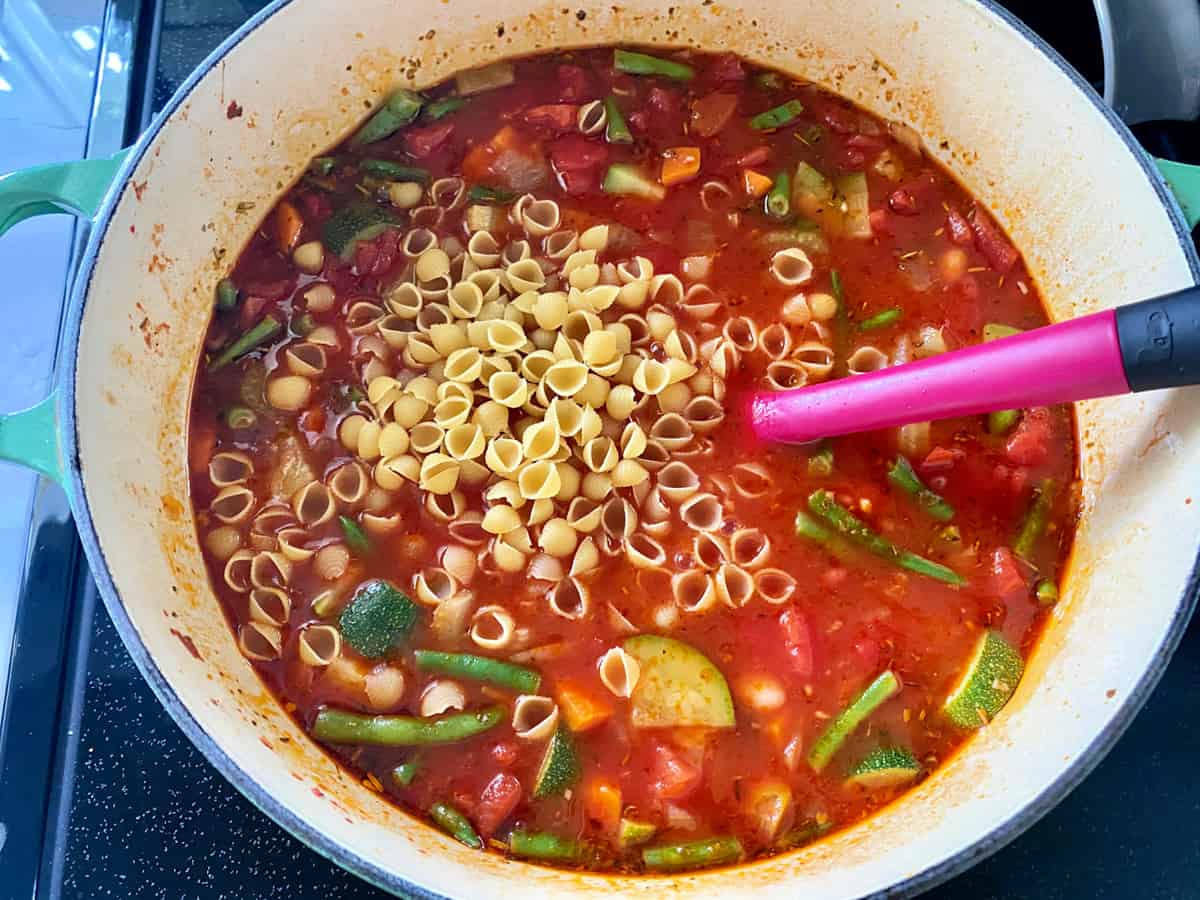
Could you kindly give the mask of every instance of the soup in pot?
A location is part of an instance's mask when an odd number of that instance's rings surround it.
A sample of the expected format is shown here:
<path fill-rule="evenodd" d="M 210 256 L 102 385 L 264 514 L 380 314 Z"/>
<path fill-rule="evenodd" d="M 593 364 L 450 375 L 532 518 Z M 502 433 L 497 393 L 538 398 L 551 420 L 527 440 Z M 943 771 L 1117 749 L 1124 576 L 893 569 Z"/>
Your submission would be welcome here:
<path fill-rule="evenodd" d="M 1017 410 L 791 447 L 756 444 L 743 413 L 748 394 L 854 376 L 1047 324 L 1040 298 L 1020 256 L 988 213 L 924 153 L 912 130 L 877 119 L 820 88 L 728 55 L 604 48 L 499 62 L 419 93 L 399 90 L 345 142 L 314 161 L 268 216 L 220 285 L 194 392 L 189 449 L 196 520 L 215 587 L 245 655 L 304 728 L 368 787 L 471 847 L 596 871 L 664 872 L 727 864 L 798 847 L 871 814 L 928 776 L 1006 704 L 1052 603 L 1073 533 L 1076 462 L 1070 409 Z"/>

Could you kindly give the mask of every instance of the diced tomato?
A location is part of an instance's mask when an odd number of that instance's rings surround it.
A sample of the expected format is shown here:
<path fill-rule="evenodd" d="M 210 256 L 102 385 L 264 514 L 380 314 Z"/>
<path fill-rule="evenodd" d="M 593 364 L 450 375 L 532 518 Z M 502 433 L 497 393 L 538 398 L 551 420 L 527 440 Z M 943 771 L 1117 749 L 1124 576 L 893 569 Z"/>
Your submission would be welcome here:
<path fill-rule="evenodd" d="M 523 113 L 522 117 L 525 122 L 531 125 L 556 134 L 575 130 L 578 112 L 578 107 L 571 104 L 548 104 L 530 108 Z"/>
<path fill-rule="evenodd" d="M 810 678 L 814 670 L 814 657 L 811 630 L 806 618 L 799 609 L 791 608 L 780 613 L 779 621 L 783 634 L 783 642 L 794 672 L 801 678 Z"/>
<path fill-rule="evenodd" d="M 832 154 L 833 163 L 841 170 L 849 172 L 861 170 L 866 165 L 867 155 L 863 150 L 844 143 Z"/>
<path fill-rule="evenodd" d="M 879 208 L 870 211 L 868 216 L 873 234 L 884 236 L 892 236 L 894 232 L 892 225 L 891 219 L 887 210 L 883 208 Z"/>
<path fill-rule="evenodd" d="M 319 225 L 328 219 L 332 212 L 332 205 L 328 195 L 322 192 L 308 191 L 300 194 L 299 199 L 303 208 L 305 218 L 315 225 Z"/>
<path fill-rule="evenodd" d="M 361 241 L 355 246 L 354 261 L 355 268 L 360 275 L 370 274 L 379 255 L 379 251 L 376 241 Z"/>
<path fill-rule="evenodd" d="M 519 749 L 513 741 L 498 740 L 490 749 L 490 755 L 493 760 L 503 768 L 511 767 L 517 760 L 519 753 Z"/>
<path fill-rule="evenodd" d="M 1006 443 L 1005 451 L 1009 460 L 1020 466 L 1037 466 L 1048 458 L 1052 424 L 1049 411 L 1045 408 L 1037 408 L 1026 413 Z"/>
<path fill-rule="evenodd" d="M 767 146 L 759 146 L 747 151 L 742 154 L 737 158 L 736 163 L 739 167 L 746 168 L 751 168 L 765 164 L 771 159 L 771 148 Z"/>
<path fill-rule="evenodd" d="M 249 280 L 242 284 L 243 294 L 259 296 L 268 301 L 277 301 L 291 293 L 294 288 L 296 279 L 294 275 L 290 278 L 271 280 Z"/>
<path fill-rule="evenodd" d="M 486 838 L 491 836 L 497 829 L 513 812 L 519 803 L 522 795 L 522 787 L 520 782 L 513 774 L 501 773 L 495 776 L 484 789 L 475 807 L 473 816 L 477 829 Z"/>
<path fill-rule="evenodd" d="M 314 433 L 319 433 L 324 430 L 326 419 L 325 411 L 319 407 L 315 407 L 307 410 L 301 415 L 299 422 L 301 429 L 307 432 Z"/>
<path fill-rule="evenodd" d="M 647 105 L 651 111 L 657 114 L 667 116 L 678 116 L 682 109 L 682 97 L 678 92 L 655 85 L 650 90 L 647 96 Z"/>
<path fill-rule="evenodd" d="M 972 215 L 969 222 L 975 238 L 975 246 L 987 260 L 992 269 L 1002 274 L 1007 273 L 1016 263 L 1019 257 L 1017 252 L 991 220 L 977 209 Z"/>
<path fill-rule="evenodd" d="M 920 473 L 926 476 L 947 472 L 953 468 L 956 463 L 966 457 L 965 451 L 960 448 L 947 448 L 939 446 L 933 448 L 926 456 L 920 465 Z"/>
<path fill-rule="evenodd" d="M 580 103 L 586 98 L 588 91 L 588 79 L 586 71 L 579 66 L 568 64 L 560 64 L 557 68 L 557 79 L 559 86 L 559 97 L 562 101 L 570 103 Z"/>
<path fill-rule="evenodd" d="M 627 124 L 631 126 L 632 131 L 638 134 L 642 134 L 648 131 L 648 117 L 646 111 L 642 110 L 637 110 L 626 115 Z"/>
<path fill-rule="evenodd" d="M 417 159 L 426 158 L 441 148 L 450 137 L 455 129 L 454 122 L 439 122 L 428 126 L 406 129 L 403 134 L 403 141 L 406 152 L 411 156 Z"/>
<path fill-rule="evenodd" d="M 673 800 L 685 798 L 694 792 L 701 783 L 703 772 L 701 767 L 693 764 L 672 748 L 663 744 L 657 744 L 654 749 L 655 755 L 652 773 L 652 785 L 654 793 L 661 799 Z"/>
<path fill-rule="evenodd" d="M 550 178 L 550 172 L 540 153 L 533 155 L 517 150 L 505 150 L 492 162 L 491 171 L 498 185 L 519 192 L 529 192 L 543 188 Z"/>
<path fill-rule="evenodd" d="M 956 312 L 963 312 L 969 320 L 973 323 L 968 330 L 972 332 L 977 331 L 982 320 L 982 311 L 977 308 L 977 304 L 981 295 L 981 291 L 978 280 L 973 273 L 968 272 L 956 281 L 953 287 L 970 308 L 964 311 L 956 310 Z M 964 304 L 956 304 L 960 306 Z"/>
<path fill-rule="evenodd" d="M 1028 593 L 1028 585 L 1025 573 L 1020 563 L 1008 547 L 999 547 L 993 551 L 989 586 L 998 598 L 1006 603 L 1013 602 Z"/>
<path fill-rule="evenodd" d="M 920 213 L 916 200 L 909 190 L 901 188 L 894 191 L 889 195 L 888 202 L 889 207 L 894 213 L 904 216 L 914 216 Z"/>
<path fill-rule="evenodd" d="M 565 194 L 572 196 L 582 196 L 599 190 L 601 180 L 599 170 L 584 170 L 582 171 L 562 171 L 556 173 L 558 182 Z"/>
<path fill-rule="evenodd" d="M 690 132 L 702 137 L 713 137 L 723 130 L 736 111 L 739 98 L 735 94 L 723 92 L 713 92 L 694 101 L 691 107 Z M 762 162 L 742 163 L 740 159 L 738 164 L 749 165 L 758 165 Z"/>
<path fill-rule="evenodd" d="M 603 144 L 577 134 L 563 137 L 555 141 L 550 148 L 550 156 L 553 167 L 559 172 L 574 172 L 598 168 L 607 162 L 608 148 Z"/>
<path fill-rule="evenodd" d="M 622 810 L 622 797 L 620 788 L 615 782 L 603 777 L 588 778 L 583 787 L 584 811 L 588 819 L 600 826 L 606 834 L 615 834 L 618 828 Z"/>
<path fill-rule="evenodd" d="M 258 321 L 262 313 L 270 301 L 264 296 L 257 294 L 250 294 L 243 300 L 239 313 L 239 323 L 243 329 L 250 327 Z"/>
<path fill-rule="evenodd" d="M 834 101 L 825 98 L 811 99 L 808 102 L 810 112 L 823 124 L 832 131 L 839 134 L 854 134 L 860 129 L 857 114 Z"/>
<path fill-rule="evenodd" d="M 887 141 L 881 136 L 858 133 L 846 138 L 846 146 L 862 151 L 868 158 L 872 158 L 880 152 L 887 146 Z"/>
<path fill-rule="evenodd" d="M 704 72 L 704 77 L 709 81 L 715 83 L 721 83 L 740 82 L 744 80 L 746 73 L 738 56 L 731 53 L 717 54 Z"/>
<path fill-rule="evenodd" d="M 854 645 L 854 651 L 864 670 L 868 672 L 874 672 L 878 667 L 881 649 L 878 641 L 870 637 L 865 637 L 857 640 Z"/>
<path fill-rule="evenodd" d="M 948 211 L 946 219 L 947 234 L 953 243 L 962 246 L 968 246 L 974 244 L 974 236 L 970 226 L 965 217 L 954 209 Z"/>

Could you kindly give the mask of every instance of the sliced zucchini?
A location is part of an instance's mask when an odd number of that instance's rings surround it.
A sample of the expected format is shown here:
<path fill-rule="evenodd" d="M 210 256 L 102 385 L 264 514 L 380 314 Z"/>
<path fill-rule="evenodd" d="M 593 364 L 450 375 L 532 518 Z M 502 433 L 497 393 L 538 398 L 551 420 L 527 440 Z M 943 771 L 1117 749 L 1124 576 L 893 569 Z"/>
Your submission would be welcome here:
<path fill-rule="evenodd" d="M 368 658 L 382 658 L 410 634 L 417 621 L 419 613 L 418 606 L 386 580 L 373 580 L 362 585 L 342 612 L 338 623 L 344 640 L 355 651 Z"/>
<path fill-rule="evenodd" d="M 860 693 L 850 705 L 834 718 L 813 746 L 808 755 L 809 765 L 819 773 L 824 769 L 845 741 L 867 717 L 901 690 L 900 680 L 890 669 L 880 675 Z"/>
<path fill-rule="evenodd" d="M 986 724 L 998 714 L 1015 690 L 1023 673 L 1023 660 L 1019 652 L 998 631 L 988 630 L 981 635 L 961 677 L 944 702 L 943 713 L 950 722 L 963 729 L 974 729 Z"/>
<path fill-rule="evenodd" d="M 578 781 L 581 774 L 581 766 L 573 740 L 567 729 L 560 727 L 550 739 L 535 779 L 533 796 L 538 799 L 559 795 Z"/>
<path fill-rule="evenodd" d="M 664 186 L 646 176 L 635 165 L 620 163 L 609 165 L 602 184 L 602 190 L 609 194 L 633 196 L 651 200 L 660 201 L 665 197 L 666 190 Z"/>
<path fill-rule="evenodd" d="M 329 251 L 335 253 L 344 260 L 350 260 L 359 242 L 373 239 L 388 228 L 395 227 L 399 224 L 387 209 L 367 201 L 361 201 L 352 203 L 335 212 L 324 225 L 322 231 L 322 242 Z"/>
<path fill-rule="evenodd" d="M 656 827 L 653 823 L 627 818 L 621 818 L 619 823 L 618 838 L 620 847 L 627 848 L 640 845 L 652 839 L 656 832 Z"/>
<path fill-rule="evenodd" d="M 838 193 L 844 198 L 845 204 L 844 232 L 849 238 L 870 238 L 873 234 L 870 220 L 869 195 L 867 179 L 864 173 L 858 172 L 842 176 L 837 179 Z"/>
<path fill-rule="evenodd" d="M 816 215 L 831 202 L 833 195 L 833 185 L 824 175 L 806 162 L 802 161 L 797 164 L 793 179 L 792 188 L 793 192 L 792 203 L 793 207 L 810 216 Z"/>
<path fill-rule="evenodd" d="M 734 706 L 726 679 L 715 665 L 698 650 L 675 639 L 653 635 L 641 635 L 626 640 L 622 647 L 640 663 L 641 674 L 631 699 L 631 723 L 637 727 L 705 726 L 727 729 L 735 725 Z"/>
<path fill-rule="evenodd" d="M 902 785 L 915 779 L 921 774 L 921 766 L 909 750 L 900 747 L 890 746 L 881 746 L 873 750 L 853 768 L 845 783 L 871 789 L 877 789 Z"/>
<path fill-rule="evenodd" d="M 983 341 L 986 343 L 1023 333 L 1022 329 L 1007 325 L 998 323 L 986 323 L 983 327 Z"/>

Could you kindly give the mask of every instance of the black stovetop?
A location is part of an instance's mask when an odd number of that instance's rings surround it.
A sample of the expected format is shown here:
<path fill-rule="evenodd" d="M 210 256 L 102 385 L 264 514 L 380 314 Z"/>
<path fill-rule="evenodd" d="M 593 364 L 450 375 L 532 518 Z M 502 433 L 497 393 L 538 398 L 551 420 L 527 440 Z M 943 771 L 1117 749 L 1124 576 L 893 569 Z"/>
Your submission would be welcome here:
<path fill-rule="evenodd" d="M 269 898 L 371 898 L 384 896 L 315 854 L 277 827 L 216 774 L 162 710 L 121 646 L 82 563 L 72 601 L 60 695 L 44 699 L 61 705 L 45 821 L 31 811 L 29 829 L 45 829 L 38 888 L 0 870 L 0 900 L 29 897 L 230 900 Z M 1200 682 L 1200 625 L 1194 622 L 1158 690 L 1111 755 L 1056 809 L 1007 848 L 925 896 L 937 900 L 1055 900 L 1141 897 L 1159 900 L 1200 896 L 1200 847 L 1191 827 L 1200 809 L 1200 781 L 1193 771 L 1200 749 L 1194 686 Z M 134 19 L 138 67 L 131 99 L 130 139 L 208 51 L 263 4 L 249 0 L 160 0 L 141 4 Z M 1099 46 L 1089 2 L 1009 2 L 1092 81 L 1102 77 Z M 1169 146 L 1196 147 L 1198 129 L 1193 125 L 1165 134 L 1142 132 L 1158 152 Z"/>

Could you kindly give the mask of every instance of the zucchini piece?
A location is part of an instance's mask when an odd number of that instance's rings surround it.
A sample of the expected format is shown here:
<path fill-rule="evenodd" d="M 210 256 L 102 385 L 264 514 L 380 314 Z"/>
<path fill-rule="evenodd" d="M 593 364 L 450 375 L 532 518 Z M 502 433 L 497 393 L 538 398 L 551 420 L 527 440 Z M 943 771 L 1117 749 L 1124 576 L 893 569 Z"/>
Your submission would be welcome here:
<path fill-rule="evenodd" d="M 855 785 L 870 789 L 879 789 L 904 784 L 917 778 L 921 773 L 921 767 L 911 752 L 904 748 L 892 746 L 881 746 L 873 750 L 853 768 L 846 782 L 849 785 Z"/>
<path fill-rule="evenodd" d="M 358 164 L 359 171 L 366 175 L 391 181 L 408 182 L 427 184 L 431 177 L 428 170 L 420 167 L 407 165 L 384 159 L 369 158 L 361 160 Z"/>
<path fill-rule="evenodd" d="M 609 166 L 602 184 L 602 190 L 609 194 L 634 196 L 639 198 L 660 201 L 665 197 L 666 190 L 664 186 L 649 178 L 635 166 L 630 164 L 617 163 Z"/>
<path fill-rule="evenodd" d="M 357 522 L 353 519 L 344 515 L 339 515 L 338 520 L 347 544 L 351 551 L 360 556 L 368 555 L 371 551 L 372 545 L 370 540 Z"/>
<path fill-rule="evenodd" d="M 652 839 L 656 832 L 656 828 L 653 823 L 626 818 L 620 818 L 618 833 L 618 840 L 621 848 L 627 848 L 640 845 Z"/>
<path fill-rule="evenodd" d="M 801 161 L 797 165 L 793 178 L 793 189 L 792 204 L 794 208 L 809 216 L 814 216 L 830 205 L 834 194 L 833 184 L 821 173 L 805 161 Z"/>
<path fill-rule="evenodd" d="M 988 630 L 981 635 L 959 681 L 950 692 L 943 705 L 943 713 L 950 722 L 963 729 L 974 729 L 986 724 L 998 714 L 1015 690 L 1023 673 L 1024 664 L 1020 653 L 998 631 Z"/>
<path fill-rule="evenodd" d="M 535 779 L 533 797 L 537 799 L 559 795 L 578 781 L 582 770 L 574 742 L 569 732 L 561 726 L 550 739 Z"/>
<path fill-rule="evenodd" d="M 322 231 L 322 242 L 327 249 L 346 261 L 351 259 L 359 242 L 373 239 L 388 228 L 400 226 L 387 209 L 367 201 L 356 201 L 335 212 L 324 225 Z"/>
<path fill-rule="evenodd" d="M 341 613 L 339 625 L 344 641 L 362 656 L 373 659 L 383 657 L 409 635 L 417 622 L 419 611 L 417 605 L 389 582 L 381 579 L 367 582 L 358 589 L 350 602 Z"/>
<path fill-rule="evenodd" d="M 351 139 L 351 146 L 358 146 L 379 141 L 391 135 L 415 119 L 423 104 L 423 100 L 417 93 L 404 89 L 399 89 L 383 104 Z"/>
<path fill-rule="evenodd" d="M 715 665 L 697 649 L 675 639 L 653 635 L 641 635 L 626 640 L 622 647 L 640 663 L 641 673 L 636 689 L 630 699 L 632 724 L 637 727 L 707 726 L 718 728 L 729 728 L 735 725 L 734 706 L 726 679 Z"/>
<path fill-rule="evenodd" d="M 515 71 L 512 61 L 499 61 L 482 67 L 461 71 L 455 76 L 457 93 L 461 96 L 466 96 L 510 85 L 515 81 Z"/>
<path fill-rule="evenodd" d="M 835 717 L 814 744 L 808 755 L 808 762 L 817 773 L 824 769 L 846 740 L 868 716 L 902 690 L 900 680 L 891 670 L 886 670 L 865 688 L 851 704 Z"/>
<path fill-rule="evenodd" d="M 1024 333 L 1022 329 L 999 323 L 986 323 L 983 327 L 983 341 L 987 343 L 1004 338 Z"/>
<path fill-rule="evenodd" d="M 870 222 L 869 194 L 866 173 L 858 172 L 842 176 L 837 179 L 838 193 L 844 198 L 845 206 L 844 232 L 846 236 L 854 238 L 870 238 L 873 232 Z"/>

